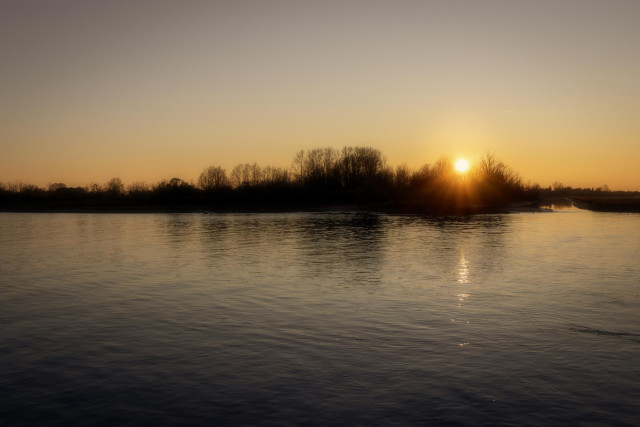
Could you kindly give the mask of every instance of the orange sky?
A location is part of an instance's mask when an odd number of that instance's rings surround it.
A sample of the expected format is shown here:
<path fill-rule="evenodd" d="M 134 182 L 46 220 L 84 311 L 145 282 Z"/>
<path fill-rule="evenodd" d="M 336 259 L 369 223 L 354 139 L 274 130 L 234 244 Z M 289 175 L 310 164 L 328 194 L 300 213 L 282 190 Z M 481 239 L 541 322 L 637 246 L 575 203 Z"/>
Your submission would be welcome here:
<path fill-rule="evenodd" d="M 611 189 L 640 190 L 640 54 L 640 1 L 548 1 L 388 1 L 362 0 L 317 2 L 253 0 L 213 1 L 59 1 L 1 2 L 0 7 L 0 94 L 0 182 L 19 180 L 40 185 L 56 182 L 79 186 L 117 176 L 126 182 L 159 180 L 176 176 L 191 181 L 208 165 L 221 165 L 229 170 L 237 163 L 255 161 L 262 165 L 288 166 L 297 150 L 326 146 L 366 145 L 380 149 L 392 165 L 406 163 L 412 167 L 434 162 L 442 155 L 474 159 L 489 150 L 520 173 L 524 180 L 547 185 L 557 180 L 567 185 L 593 187 L 608 184 Z"/>

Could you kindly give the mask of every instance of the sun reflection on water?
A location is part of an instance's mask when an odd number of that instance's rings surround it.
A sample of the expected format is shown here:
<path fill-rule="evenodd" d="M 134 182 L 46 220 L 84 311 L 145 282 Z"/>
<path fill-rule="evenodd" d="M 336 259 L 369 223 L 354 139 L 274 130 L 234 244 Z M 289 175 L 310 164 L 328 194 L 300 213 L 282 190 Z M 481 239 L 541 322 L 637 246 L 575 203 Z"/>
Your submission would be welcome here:
<path fill-rule="evenodd" d="M 460 258 L 458 263 L 457 272 L 457 279 L 459 283 L 469 283 L 469 264 L 465 257 L 464 252 L 460 252 Z"/>

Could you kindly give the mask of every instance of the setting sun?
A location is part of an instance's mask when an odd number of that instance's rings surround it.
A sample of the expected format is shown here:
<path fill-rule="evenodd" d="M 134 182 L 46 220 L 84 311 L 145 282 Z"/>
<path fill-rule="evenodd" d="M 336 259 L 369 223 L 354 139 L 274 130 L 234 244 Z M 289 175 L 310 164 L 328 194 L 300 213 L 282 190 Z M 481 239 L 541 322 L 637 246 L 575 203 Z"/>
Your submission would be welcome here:
<path fill-rule="evenodd" d="M 456 161 L 454 166 L 456 170 L 460 173 L 462 173 L 466 172 L 469 168 L 469 162 L 465 159 L 461 158 Z"/>

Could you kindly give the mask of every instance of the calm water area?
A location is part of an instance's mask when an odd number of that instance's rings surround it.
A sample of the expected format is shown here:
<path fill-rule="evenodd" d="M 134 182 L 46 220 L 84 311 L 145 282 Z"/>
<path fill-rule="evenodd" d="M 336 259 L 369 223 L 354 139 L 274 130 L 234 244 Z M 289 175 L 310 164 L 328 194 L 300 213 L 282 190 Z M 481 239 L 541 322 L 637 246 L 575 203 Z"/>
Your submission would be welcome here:
<path fill-rule="evenodd" d="M 590 212 L 573 208 L 544 213 L 518 213 L 439 218 L 359 213 L 210 214 L 88 214 L 0 213 L 0 425 L 640 425 L 640 214 Z"/>

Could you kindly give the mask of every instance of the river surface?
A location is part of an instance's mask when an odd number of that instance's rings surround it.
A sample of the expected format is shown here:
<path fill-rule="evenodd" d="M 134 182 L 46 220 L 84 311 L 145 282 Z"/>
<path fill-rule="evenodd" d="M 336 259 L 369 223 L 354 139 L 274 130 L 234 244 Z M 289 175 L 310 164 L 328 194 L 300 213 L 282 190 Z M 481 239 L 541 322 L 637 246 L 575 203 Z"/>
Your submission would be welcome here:
<path fill-rule="evenodd" d="M 566 209 L 552 212 L 438 218 L 357 213 L 215 214 L 44 214 L 0 213 L 0 424 L 9 425 L 560 425 L 640 425 L 640 215 Z"/>

